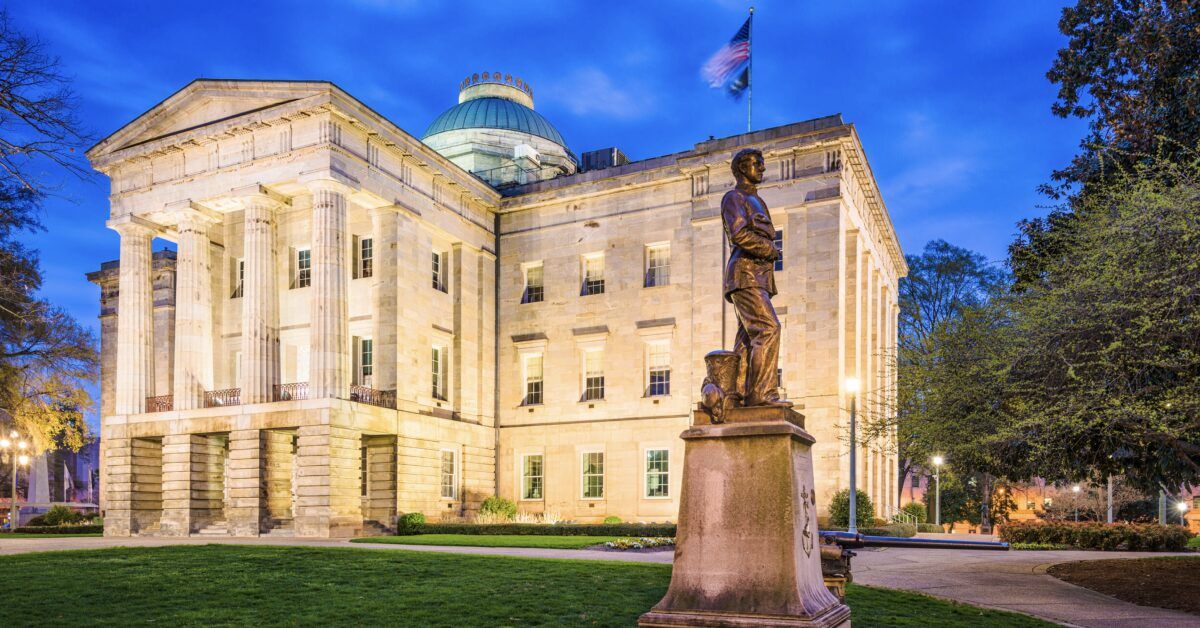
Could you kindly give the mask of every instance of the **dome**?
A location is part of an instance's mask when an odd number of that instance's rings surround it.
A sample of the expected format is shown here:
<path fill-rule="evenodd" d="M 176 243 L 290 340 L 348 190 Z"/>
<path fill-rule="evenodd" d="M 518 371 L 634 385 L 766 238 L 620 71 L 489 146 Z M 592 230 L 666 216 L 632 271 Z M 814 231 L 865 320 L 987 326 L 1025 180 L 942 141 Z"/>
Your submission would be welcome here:
<path fill-rule="evenodd" d="M 437 117 L 426 130 L 422 138 L 423 140 L 439 133 L 463 129 L 484 128 L 502 129 L 522 132 L 541 137 L 564 147 L 567 144 L 557 129 L 540 114 L 528 107 L 508 99 L 497 97 L 484 97 L 467 100 L 452 107 Z"/>

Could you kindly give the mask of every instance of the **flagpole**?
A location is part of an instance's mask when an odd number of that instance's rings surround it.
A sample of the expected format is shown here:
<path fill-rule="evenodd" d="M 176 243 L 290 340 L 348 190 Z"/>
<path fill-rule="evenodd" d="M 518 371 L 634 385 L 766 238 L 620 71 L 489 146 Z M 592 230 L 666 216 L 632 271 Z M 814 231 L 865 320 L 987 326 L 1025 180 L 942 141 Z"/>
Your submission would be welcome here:
<path fill-rule="evenodd" d="M 752 79 L 753 59 L 753 46 L 752 42 L 754 6 L 749 7 L 749 25 L 747 41 L 749 50 L 748 78 L 747 82 L 748 100 L 748 107 L 747 130 L 748 133 L 752 131 L 752 93 L 753 83 Z"/>

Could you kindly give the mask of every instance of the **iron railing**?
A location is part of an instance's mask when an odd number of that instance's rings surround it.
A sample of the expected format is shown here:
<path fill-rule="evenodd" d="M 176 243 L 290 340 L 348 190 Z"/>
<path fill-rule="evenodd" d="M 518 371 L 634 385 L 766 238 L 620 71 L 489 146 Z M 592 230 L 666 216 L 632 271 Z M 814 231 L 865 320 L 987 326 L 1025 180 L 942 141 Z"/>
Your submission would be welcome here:
<path fill-rule="evenodd" d="M 240 392 L 240 388 L 232 388 L 228 389 L 211 391 L 205 391 L 204 396 L 204 407 L 209 408 L 213 407 L 234 406 L 241 405 Z"/>
<path fill-rule="evenodd" d="M 297 383 L 280 384 L 274 386 L 274 401 L 301 400 L 305 400 L 309 398 L 309 386 L 308 382 L 295 382 Z"/>
<path fill-rule="evenodd" d="M 358 385 L 353 385 L 350 391 L 350 400 L 361 403 L 382 407 L 395 409 L 396 405 L 396 394 L 394 390 L 390 391 L 382 391 Z"/>
<path fill-rule="evenodd" d="M 173 410 L 173 395 L 162 395 L 164 396 L 146 397 L 145 412 L 149 413 L 169 411 Z"/>

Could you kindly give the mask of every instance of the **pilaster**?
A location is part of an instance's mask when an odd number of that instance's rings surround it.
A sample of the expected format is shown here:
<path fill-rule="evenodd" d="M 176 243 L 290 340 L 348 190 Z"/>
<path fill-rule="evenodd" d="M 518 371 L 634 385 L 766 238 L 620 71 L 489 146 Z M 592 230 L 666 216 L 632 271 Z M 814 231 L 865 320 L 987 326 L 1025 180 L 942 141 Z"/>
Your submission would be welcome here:
<path fill-rule="evenodd" d="M 280 203 L 266 194 L 258 193 L 243 197 L 245 231 L 244 238 L 243 322 L 242 331 L 243 343 L 241 377 L 241 402 L 245 404 L 269 402 L 273 397 L 274 386 L 279 383 L 278 283 L 275 260 L 276 252 L 276 236 L 275 211 Z"/>
<path fill-rule="evenodd" d="M 347 215 L 347 187 L 333 180 L 318 180 L 308 184 L 312 194 L 312 276 L 310 376 L 310 390 L 313 398 L 349 398 L 348 272 Z"/>
<path fill-rule="evenodd" d="M 192 529 L 192 506 L 191 502 L 192 484 L 192 463 L 193 441 L 204 437 L 185 434 L 163 436 L 162 445 L 162 503 L 161 536 L 188 536 Z"/>
<path fill-rule="evenodd" d="M 398 313 L 398 270 L 397 239 L 398 219 L 396 209 L 392 207 L 377 207 L 370 210 L 372 220 L 375 255 L 375 264 L 372 282 L 373 318 L 373 334 L 375 355 L 374 366 L 374 388 L 381 390 L 395 390 L 397 386 L 397 331 L 399 322 Z"/>
<path fill-rule="evenodd" d="M 362 532 L 362 504 L 360 489 L 360 452 L 361 434 L 356 430 L 326 424 L 299 427 L 296 462 L 298 466 L 296 514 L 294 525 L 296 535 L 303 537 L 355 537 Z"/>
<path fill-rule="evenodd" d="M 229 433 L 229 452 L 227 477 L 229 498 L 226 507 L 226 516 L 230 533 L 234 536 L 259 536 L 264 515 L 263 482 L 263 433 L 259 430 L 236 430 Z"/>

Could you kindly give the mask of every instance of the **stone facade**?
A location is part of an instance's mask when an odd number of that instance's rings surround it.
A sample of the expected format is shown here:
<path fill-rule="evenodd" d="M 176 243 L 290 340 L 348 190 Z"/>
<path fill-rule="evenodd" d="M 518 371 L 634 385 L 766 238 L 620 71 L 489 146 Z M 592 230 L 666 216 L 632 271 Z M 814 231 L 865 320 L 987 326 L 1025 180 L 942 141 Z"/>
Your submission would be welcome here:
<path fill-rule="evenodd" d="M 770 169 L 761 193 L 771 207 L 785 254 L 775 303 L 784 326 L 782 383 L 818 441 L 813 451 L 819 505 L 847 482 L 845 377 L 856 376 L 865 383 L 860 405 L 885 413 L 894 387 L 896 284 L 907 269 L 854 128 L 835 116 L 702 143 L 683 153 L 530 183 L 488 184 L 329 83 L 201 80 L 192 83 L 91 149 L 87 156 L 112 182 L 110 226 L 121 235 L 121 257 L 88 277 L 101 286 L 103 487 L 109 534 L 357 535 L 371 525 L 390 526 L 396 513 L 420 511 L 433 520 L 471 515 L 490 494 L 512 498 L 527 512 L 552 512 L 574 521 L 675 519 L 684 446 L 679 438 L 697 398 L 706 351 L 733 343 L 733 312 L 721 299 L 722 238 L 719 197 L 733 184 L 728 158 L 745 145 L 763 149 Z M 858 477 L 885 514 L 896 506 L 894 436 L 865 445 Z M 177 251 L 151 253 L 155 238 L 175 242 Z"/>

